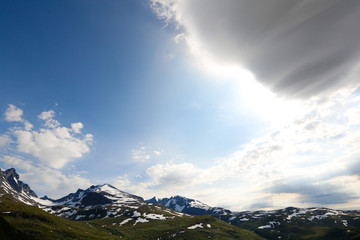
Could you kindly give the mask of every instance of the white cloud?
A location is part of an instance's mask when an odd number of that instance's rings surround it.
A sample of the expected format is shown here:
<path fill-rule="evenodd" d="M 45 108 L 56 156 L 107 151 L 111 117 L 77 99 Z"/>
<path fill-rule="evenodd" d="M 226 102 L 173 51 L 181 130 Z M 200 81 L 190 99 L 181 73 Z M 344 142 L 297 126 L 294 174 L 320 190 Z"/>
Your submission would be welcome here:
<path fill-rule="evenodd" d="M 51 129 L 40 129 L 40 131 L 15 130 L 14 135 L 16 136 L 18 145 L 17 147 L 20 152 L 31 154 L 49 166 L 58 169 L 63 167 L 74 158 L 81 158 L 86 153 L 90 151 L 89 145 L 92 141 L 92 137 L 84 138 L 78 138 L 72 135 L 71 129 L 64 127 L 59 127 Z"/>
<path fill-rule="evenodd" d="M 6 155 L 0 158 L 0 162 L 4 162 L 6 166 L 15 168 L 19 171 L 25 171 L 20 174 L 20 180 L 29 184 L 34 191 L 38 194 L 47 194 L 49 197 L 56 198 L 62 197 L 70 192 L 74 192 L 79 188 L 88 188 L 91 184 L 90 180 L 82 177 L 78 174 L 65 174 L 58 170 L 53 169 L 42 165 L 37 165 L 32 162 L 33 161 L 25 160 L 18 156 L 10 156 Z"/>
<path fill-rule="evenodd" d="M 147 169 L 148 181 L 143 182 L 139 185 L 148 191 L 154 189 L 161 193 L 165 192 L 199 197 L 211 204 L 222 204 L 237 210 L 247 210 L 261 207 L 265 208 L 284 207 L 288 205 L 309 206 L 317 205 L 349 207 L 359 207 L 358 203 L 353 201 L 353 196 L 358 196 L 356 188 L 351 187 L 343 188 L 345 179 L 353 179 L 354 174 L 360 175 L 360 171 L 354 170 L 359 168 L 350 167 L 360 164 L 360 158 L 353 157 L 360 147 L 360 129 L 357 125 L 345 124 L 357 115 L 352 113 L 358 111 L 358 103 L 355 96 L 344 95 L 332 96 L 321 102 L 317 99 L 307 104 L 307 113 L 293 121 L 271 129 L 264 136 L 256 138 L 241 147 L 241 149 L 222 159 L 216 164 L 207 168 L 200 168 L 189 162 L 177 163 L 156 164 Z M 280 183 L 284 184 L 291 181 L 291 185 L 283 185 L 283 188 L 275 188 Z M 333 189 L 327 198 L 324 192 Z M 305 186 L 299 187 L 296 182 L 302 182 Z"/>
<path fill-rule="evenodd" d="M 142 184 L 145 188 L 156 188 L 170 191 L 174 188 L 181 192 L 186 188 L 189 195 L 208 196 L 215 202 L 224 202 L 239 209 L 243 209 L 250 206 L 274 207 L 275 203 L 288 204 L 297 203 L 310 206 L 314 203 L 337 206 L 355 206 L 351 196 L 357 196 L 355 188 L 347 188 L 346 192 L 341 192 L 342 186 L 353 179 L 354 172 L 349 171 L 349 157 L 360 148 L 360 112 L 359 108 L 360 98 L 353 92 L 359 84 L 359 52 L 356 47 L 360 37 L 360 25 L 356 22 L 360 11 L 360 3 L 337 0 L 301 1 L 274 0 L 264 1 L 245 0 L 241 1 L 233 0 L 150 0 L 154 13 L 167 24 L 175 23 L 179 33 L 174 38 L 176 42 L 184 41 L 193 55 L 205 69 L 223 78 L 238 79 L 239 85 L 234 84 L 242 97 L 233 103 L 246 102 L 253 108 L 260 112 L 262 119 L 271 120 L 271 125 L 262 136 L 253 139 L 237 151 L 222 159 L 212 167 L 200 168 L 191 163 L 171 163 L 154 165 L 146 171 L 151 180 Z M 255 83 L 254 79 L 273 91 L 272 93 Z M 251 204 L 246 206 L 239 204 L 238 198 Z M 333 189 L 328 200 L 323 192 Z M 282 182 L 283 186 L 275 191 L 275 186 Z M 302 189 L 296 182 L 305 181 Z M 291 98 L 299 100 L 288 104 Z M 356 164 L 360 163 L 358 158 L 353 160 Z M 184 188 L 177 187 L 176 182 Z M 213 194 L 219 192 L 225 194 Z"/>
<path fill-rule="evenodd" d="M 153 152 L 156 156 L 160 156 L 162 153 L 163 152 L 157 151 L 153 151 Z"/>
<path fill-rule="evenodd" d="M 42 112 L 38 117 L 38 118 L 45 121 L 44 126 L 50 128 L 55 128 L 61 125 L 60 124 L 57 120 L 54 119 L 55 115 L 55 112 L 52 110 L 48 110 L 50 111 Z"/>
<path fill-rule="evenodd" d="M 11 142 L 10 135 L 15 137 L 14 145 L 19 152 L 33 155 L 43 163 L 52 168 L 60 169 L 75 158 L 80 158 L 91 150 L 89 146 L 93 143 L 93 136 L 90 134 L 81 134 L 81 130 L 84 125 L 80 122 L 71 124 L 71 128 L 63 127 L 55 118 L 55 112 L 51 110 L 43 112 L 37 117 L 44 121 L 43 127 L 36 130 L 33 129 L 33 125 L 28 121 L 23 119 L 22 116 L 23 111 L 10 104 L 8 109 L 5 114 L 7 119 L 13 121 L 20 121 L 24 124 L 23 127 L 10 128 L 8 134 L 0 137 L 0 144 L 5 145 Z"/>
<path fill-rule="evenodd" d="M 55 112 L 52 110 L 48 110 L 50 111 L 42 112 L 38 117 L 39 119 L 46 120 L 51 119 L 55 116 Z"/>
<path fill-rule="evenodd" d="M 271 0 L 265 1 L 244 0 L 240 1 L 234 0 L 150 0 L 152 8 L 157 16 L 168 24 L 173 20 L 178 27 L 180 38 L 185 40 L 191 51 L 200 61 L 206 64 L 211 63 L 226 65 L 235 65 L 249 70 L 255 75 L 257 80 L 270 88 L 278 94 L 292 98 L 306 98 L 324 93 L 328 93 L 336 89 L 359 83 L 358 72 L 358 62 L 359 54 L 357 47 L 360 36 L 360 27 L 357 21 L 359 13 L 359 3 L 355 1 L 330 0 L 304 1 Z"/>
<path fill-rule="evenodd" d="M 24 126 L 25 130 L 29 131 L 30 130 L 33 128 L 33 125 L 29 122 L 25 120 L 24 122 Z"/>
<path fill-rule="evenodd" d="M 32 162 L 30 161 L 23 160 L 22 158 L 13 156 L 6 155 L 1 158 L 0 157 L 0 161 L 4 163 L 8 166 L 14 168 L 20 169 L 28 171 L 30 171 L 34 169 Z"/>
<path fill-rule="evenodd" d="M 9 135 L 3 134 L 5 135 L 0 135 L 0 148 L 3 147 L 5 147 L 9 145 L 12 141 L 12 140 Z"/>
<path fill-rule="evenodd" d="M 167 163 L 165 164 L 157 164 L 147 169 L 147 174 L 152 178 L 153 182 L 148 184 L 151 186 L 161 185 L 174 188 L 183 188 L 193 184 L 199 179 L 199 175 L 201 175 L 201 170 L 196 168 L 193 164 L 189 163 L 174 164 L 172 163 Z"/>
<path fill-rule="evenodd" d="M 131 150 L 131 152 L 133 160 L 137 161 L 144 162 L 150 159 L 151 157 L 151 155 L 147 153 L 146 148 L 144 147 L 140 147 L 139 149 L 135 149 Z"/>
<path fill-rule="evenodd" d="M 7 109 L 5 113 L 5 120 L 9 122 L 19 122 L 23 121 L 22 117 L 23 113 L 23 110 L 18 108 L 15 106 L 11 104 L 9 104 Z"/>
<path fill-rule="evenodd" d="M 132 149 L 131 151 L 131 155 L 133 160 L 135 161 L 142 162 L 146 162 L 150 160 L 155 160 L 153 159 L 158 158 L 162 155 L 163 151 L 164 150 L 158 151 L 160 150 L 153 150 L 153 148 L 149 143 L 148 145 L 139 147 L 140 148 Z"/>
<path fill-rule="evenodd" d="M 127 175 L 123 176 L 118 176 L 116 180 L 111 184 L 117 187 L 119 189 L 123 191 L 127 191 L 132 185 Z"/>
<path fill-rule="evenodd" d="M 347 116 L 348 124 L 353 125 L 359 125 L 360 123 L 360 106 L 359 106 L 348 109 L 345 113 L 346 118 Z"/>
<path fill-rule="evenodd" d="M 37 168 L 33 171 L 29 171 L 21 175 L 25 182 L 27 182 L 32 188 L 36 189 L 39 193 L 44 194 L 48 194 L 49 197 L 54 198 L 59 198 L 64 196 L 72 192 L 74 192 L 79 188 L 85 189 L 91 186 L 91 183 L 89 179 L 84 178 L 77 174 L 65 174 L 60 171 L 54 169 L 48 168 Z"/>
<path fill-rule="evenodd" d="M 76 123 L 72 123 L 71 126 L 74 132 L 77 133 L 81 133 L 81 129 L 83 128 L 83 124 L 80 122 Z"/>
<path fill-rule="evenodd" d="M 127 175 L 123 175 L 125 176 L 118 176 L 111 184 L 121 190 L 126 192 L 140 196 L 144 198 L 144 199 L 148 199 L 156 195 L 157 196 L 163 196 L 163 197 L 167 196 L 168 192 L 164 192 L 162 191 L 149 189 L 136 182 L 131 181 Z"/>

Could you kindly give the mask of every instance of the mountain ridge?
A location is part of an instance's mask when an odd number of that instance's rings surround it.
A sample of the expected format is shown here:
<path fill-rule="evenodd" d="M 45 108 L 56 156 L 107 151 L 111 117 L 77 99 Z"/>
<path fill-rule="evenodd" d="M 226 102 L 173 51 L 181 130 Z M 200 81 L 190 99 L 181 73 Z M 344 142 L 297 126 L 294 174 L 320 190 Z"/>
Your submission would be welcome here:
<path fill-rule="evenodd" d="M 235 226 L 252 231 L 267 239 L 279 239 L 283 238 L 288 239 L 291 234 L 295 237 L 290 239 L 298 239 L 308 235 L 312 239 L 318 239 L 312 234 L 322 231 L 326 237 L 320 239 L 360 239 L 360 210 L 335 210 L 321 207 L 303 208 L 289 207 L 268 211 L 256 210 L 258 211 L 247 211 L 233 212 L 227 209 L 212 207 L 199 201 L 177 195 L 169 198 L 158 198 L 154 197 L 145 201 L 152 202 L 156 202 L 175 210 L 186 213 L 190 212 L 194 215 L 208 214 Z M 335 233 L 336 238 L 330 237 Z"/>
<path fill-rule="evenodd" d="M 200 201 L 178 195 L 168 198 L 161 199 L 154 197 L 146 201 L 141 197 L 124 192 L 109 184 L 93 185 L 84 190 L 80 189 L 61 198 L 55 200 L 47 197 L 38 198 L 28 185 L 20 181 L 15 169 L 9 169 L 4 171 L 0 170 L 0 202 L 3 202 L 4 196 L 11 196 L 21 204 L 33 206 L 53 215 L 78 222 L 102 222 L 98 227 L 107 226 L 111 231 L 120 232 L 127 228 L 130 235 L 134 235 L 133 229 L 140 224 L 145 229 L 152 226 L 160 229 L 165 225 L 173 232 L 171 236 L 185 236 L 187 231 L 193 231 L 192 234 L 205 233 L 211 232 L 216 235 L 213 231 L 216 222 L 218 229 L 227 229 L 222 236 L 226 236 L 241 233 L 229 231 L 230 226 L 236 227 L 236 229 L 247 229 L 267 239 L 286 239 L 292 235 L 291 239 L 299 239 L 303 238 L 314 239 L 360 239 L 360 211 L 345 211 L 326 208 L 302 208 L 290 207 L 269 211 L 251 211 L 233 212 L 224 208 L 212 207 Z M 0 215 L 0 222 L 2 218 L 13 220 L 11 216 L 17 217 L 5 208 Z M 181 230 L 173 231 L 180 222 L 184 223 Z M 218 223 L 213 219 L 220 219 Z M 220 239 L 234 239 L 229 237 Z M 262 239 L 256 237 L 251 235 L 255 239 Z M 224 225 L 228 222 L 232 225 Z M 220 220 L 225 221 L 222 225 Z"/>
<path fill-rule="evenodd" d="M 5 176 L 5 171 L 1 171 L 0 186 L 0 238 L 6 240 L 25 239 L 29 240 L 52 239 L 120 239 L 200 239 L 217 239 L 221 240 L 230 239 L 240 239 L 259 240 L 264 239 L 249 231 L 235 227 L 216 218 L 208 216 L 192 216 L 169 209 L 159 204 L 147 203 L 140 197 L 122 191 L 108 184 L 92 186 L 85 190 L 79 189 L 75 193 L 69 194 L 62 198 L 55 200 L 45 197 L 41 199 L 34 196 L 28 196 L 30 192 L 23 191 L 25 187 L 18 181 L 13 180 L 18 186 L 8 184 L 8 179 L 12 180 L 13 178 L 18 179 L 14 168 L 11 179 L 7 173 Z M 29 201 L 24 201 L 26 196 Z"/>
<path fill-rule="evenodd" d="M 216 214 L 227 215 L 231 213 L 231 211 L 224 208 L 218 207 L 212 207 L 200 201 L 193 199 L 177 195 L 169 198 L 158 198 L 154 197 L 150 199 L 146 200 L 146 202 L 154 203 L 158 203 L 177 211 L 192 215 L 214 215 Z"/>

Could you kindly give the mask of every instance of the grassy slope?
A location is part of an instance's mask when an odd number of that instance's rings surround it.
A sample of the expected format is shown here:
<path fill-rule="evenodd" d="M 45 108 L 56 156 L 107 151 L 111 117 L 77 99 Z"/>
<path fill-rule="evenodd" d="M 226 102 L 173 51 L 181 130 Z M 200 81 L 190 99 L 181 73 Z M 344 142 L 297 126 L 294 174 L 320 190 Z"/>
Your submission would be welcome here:
<path fill-rule="evenodd" d="M 235 227 L 213 217 L 207 216 L 200 216 L 188 217 L 184 216 L 164 221 L 152 221 L 148 223 L 139 223 L 134 226 L 135 221 L 133 220 L 122 226 L 118 227 L 117 223 L 119 223 L 126 218 L 117 218 L 96 220 L 91 222 L 91 225 L 98 228 L 100 227 L 116 234 L 121 233 L 125 239 L 155 239 L 159 238 L 164 239 L 217 239 L 221 240 L 232 239 L 262 239 L 252 232 Z M 188 229 L 189 226 L 193 226 L 202 223 L 203 228 Z"/>
<path fill-rule="evenodd" d="M 126 217 L 102 219 L 84 222 L 67 220 L 47 213 L 36 207 L 26 205 L 13 199 L 11 195 L 5 194 L 0 188 L 0 235 L 2 240 L 33 239 L 59 240 L 60 239 L 154 239 L 220 239 L 224 240 L 229 239 L 262 239 L 250 231 L 240 229 L 215 218 L 207 216 L 199 216 L 195 217 L 189 216 L 178 217 L 164 221 L 153 221 L 146 223 L 138 223 L 134 226 L 135 221 L 133 220 L 121 226 L 119 225 Z M 188 229 L 188 227 L 199 223 L 203 223 L 204 228 Z M 211 225 L 211 228 L 207 227 L 207 223 Z"/>

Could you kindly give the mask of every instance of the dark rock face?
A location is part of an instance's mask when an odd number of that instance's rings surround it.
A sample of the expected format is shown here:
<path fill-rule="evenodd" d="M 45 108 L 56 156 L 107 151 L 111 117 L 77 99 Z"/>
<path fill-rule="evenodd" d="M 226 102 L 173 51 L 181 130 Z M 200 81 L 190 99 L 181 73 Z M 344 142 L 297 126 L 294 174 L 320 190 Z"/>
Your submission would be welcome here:
<path fill-rule="evenodd" d="M 40 199 L 44 200 L 48 200 L 52 201 L 54 200 L 50 198 L 46 195 L 40 198 Z"/>
<path fill-rule="evenodd" d="M 155 198 L 157 197 L 154 197 L 145 201 L 148 203 L 159 203 L 157 199 Z"/>
<path fill-rule="evenodd" d="M 37 195 L 30 189 L 29 185 L 26 184 L 19 180 L 19 176 L 14 168 L 10 168 L 10 169 L 3 171 L 1 171 L 1 173 L 2 181 L 6 181 L 11 187 L 12 189 L 21 194 L 22 193 L 24 193 L 28 195 L 33 197 L 37 197 Z"/>
<path fill-rule="evenodd" d="M 85 190 L 79 189 L 74 193 L 71 193 L 61 198 L 56 200 L 51 200 L 55 203 L 59 203 L 71 201 L 75 202 L 80 200 L 81 196 L 83 196 L 83 194 L 87 192 L 83 191 Z"/>
<path fill-rule="evenodd" d="M 111 204 L 112 202 L 112 201 L 101 194 L 96 192 L 91 192 L 86 195 L 86 196 L 82 198 L 81 202 L 81 206 L 82 205 L 86 207 L 87 206 L 93 206 L 98 205 Z"/>

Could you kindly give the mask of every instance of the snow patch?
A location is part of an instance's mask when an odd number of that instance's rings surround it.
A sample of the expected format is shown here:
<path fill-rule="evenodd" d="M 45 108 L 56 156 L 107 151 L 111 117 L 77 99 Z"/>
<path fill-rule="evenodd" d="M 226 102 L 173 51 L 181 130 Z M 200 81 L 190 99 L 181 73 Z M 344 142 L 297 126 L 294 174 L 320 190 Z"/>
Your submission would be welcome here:
<path fill-rule="evenodd" d="M 199 223 L 201 224 L 196 224 L 187 228 L 188 229 L 192 229 L 190 230 L 198 228 L 203 228 L 203 223 Z"/>
<path fill-rule="evenodd" d="M 149 222 L 149 220 L 139 217 L 136 221 L 133 226 L 134 226 L 138 223 L 144 223 Z"/>
<path fill-rule="evenodd" d="M 262 229 L 271 228 L 271 225 L 265 225 L 263 226 L 259 226 L 258 229 Z"/>
<path fill-rule="evenodd" d="M 148 214 L 144 213 L 143 216 L 148 219 L 157 220 L 166 220 L 166 216 L 165 218 L 162 213 L 161 215 L 159 214 Z"/>
<path fill-rule="evenodd" d="M 237 218 L 235 217 L 237 216 L 234 216 L 230 218 L 229 217 L 229 221 L 231 221 Z"/>
<path fill-rule="evenodd" d="M 124 220 L 120 223 L 118 224 L 121 226 L 134 219 L 130 218 L 129 218 Z"/>
<path fill-rule="evenodd" d="M 311 221 L 315 219 L 319 219 L 318 220 L 326 218 L 331 215 L 335 215 L 337 214 L 332 212 L 328 212 L 322 215 L 310 216 L 308 219 Z"/>
<path fill-rule="evenodd" d="M 85 215 L 77 215 L 75 219 L 76 221 L 82 218 L 85 218 L 87 216 Z"/>
<path fill-rule="evenodd" d="M 292 214 L 287 216 L 286 220 L 287 218 L 287 220 L 291 220 L 291 218 L 301 215 L 305 215 L 307 212 L 307 210 L 305 209 L 300 209 L 299 213 L 298 211 L 297 213 L 295 209 L 294 209 Z"/>
<path fill-rule="evenodd" d="M 185 214 L 183 213 L 177 212 L 173 212 L 169 210 L 163 210 L 166 212 L 170 214 L 176 216 L 181 217 Z"/>
<path fill-rule="evenodd" d="M 196 208 L 204 209 L 205 210 L 209 210 L 210 208 L 211 207 L 197 200 L 193 200 L 195 201 L 190 202 L 190 206 Z"/>
<path fill-rule="evenodd" d="M 140 217 L 141 215 L 141 213 L 136 211 L 134 211 L 132 217 Z"/>

